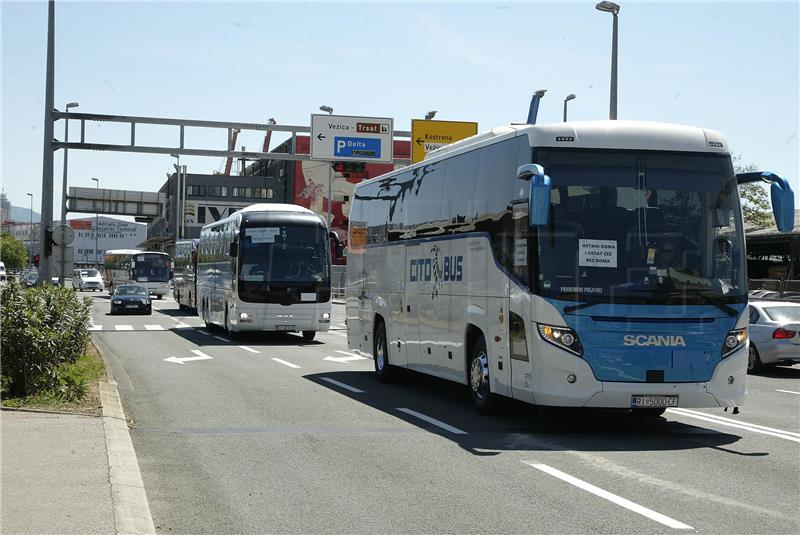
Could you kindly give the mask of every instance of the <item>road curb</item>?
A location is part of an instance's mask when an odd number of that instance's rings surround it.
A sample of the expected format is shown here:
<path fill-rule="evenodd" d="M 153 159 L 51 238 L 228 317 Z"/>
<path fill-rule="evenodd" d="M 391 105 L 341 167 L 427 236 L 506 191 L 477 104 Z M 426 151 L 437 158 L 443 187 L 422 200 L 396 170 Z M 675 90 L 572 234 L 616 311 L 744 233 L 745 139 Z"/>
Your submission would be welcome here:
<path fill-rule="evenodd" d="M 107 448 L 115 527 L 117 533 L 155 534 L 155 530 L 137 459 L 132 442 L 116 384 L 114 380 L 108 360 L 100 353 L 106 363 L 107 381 L 100 383 L 100 394 L 103 411 L 103 422 Z"/>

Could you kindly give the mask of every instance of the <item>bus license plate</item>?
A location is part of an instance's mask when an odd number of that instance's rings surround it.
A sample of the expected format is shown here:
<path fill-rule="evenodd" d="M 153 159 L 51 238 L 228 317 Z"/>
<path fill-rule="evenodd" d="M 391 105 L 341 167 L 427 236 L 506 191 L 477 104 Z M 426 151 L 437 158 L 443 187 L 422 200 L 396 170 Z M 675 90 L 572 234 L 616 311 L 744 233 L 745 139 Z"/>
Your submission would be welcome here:
<path fill-rule="evenodd" d="M 293 325 L 277 325 L 275 330 L 282 331 L 293 331 L 297 328 Z"/>
<path fill-rule="evenodd" d="M 631 408 L 657 408 L 678 407 L 678 395 L 631 395 Z"/>

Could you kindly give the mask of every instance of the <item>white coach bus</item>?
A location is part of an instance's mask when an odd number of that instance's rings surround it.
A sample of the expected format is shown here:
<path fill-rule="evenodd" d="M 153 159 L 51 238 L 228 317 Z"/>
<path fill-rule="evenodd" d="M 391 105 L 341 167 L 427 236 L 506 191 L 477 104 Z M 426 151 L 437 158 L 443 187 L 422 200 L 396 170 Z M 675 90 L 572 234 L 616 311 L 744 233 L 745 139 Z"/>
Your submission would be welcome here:
<path fill-rule="evenodd" d="M 116 286 L 128 283 L 136 283 L 145 287 L 149 293 L 160 299 L 169 292 L 169 282 L 172 276 L 172 265 L 170 257 L 166 252 L 146 251 L 138 249 L 118 249 L 106 251 L 104 255 L 104 266 L 105 272 L 104 283 L 107 290 L 112 294 Z"/>
<path fill-rule="evenodd" d="M 328 331 L 330 323 L 331 301 L 329 239 L 325 220 L 310 210 L 296 205 L 271 203 L 252 205 L 238 211 L 226 218 L 202 227 L 198 248 L 197 279 L 197 310 L 207 327 L 213 324 L 221 326 L 229 333 L 241 331 L 272 331 L 301 332 L 304 340 L 313 341 L 316 331 Z"/>
<path fill-rule="evenodd" d="M 727 143 L 719 132 L 700 128 L 634 121 L 599 121 L 538 125 L 516 125 L 498 128 L 434 151 L 424 161 L 356 185 L 350 215 L 346 297 L 348 343 L 351 350 L 373 356 L 378 380 L 389 381 L 394 367 L 403 367 L 466 384 L 479 410 L 489 409 L 495 396 L 507 396 L 538 405 L 632 409 L 643 415 L 659 415 L 668 407 L 737 407 L 743 402 L 748 356 L 747 285 L 743 222 L 736 182 L 772 181 L 773 206 L 779 229 L 789 231 L 793 224 L 793 194 L 785 180 L 771 173 L 734 174 Z"/>

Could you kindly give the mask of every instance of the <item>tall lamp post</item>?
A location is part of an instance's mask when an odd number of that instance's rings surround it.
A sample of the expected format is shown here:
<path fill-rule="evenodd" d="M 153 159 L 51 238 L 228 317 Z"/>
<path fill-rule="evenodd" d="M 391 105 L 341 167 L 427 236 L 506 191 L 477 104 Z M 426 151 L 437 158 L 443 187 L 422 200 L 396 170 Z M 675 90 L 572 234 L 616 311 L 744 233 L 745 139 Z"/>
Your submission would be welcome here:
<path fill-rule="evenodd" d="M 333 196 L 332 190 L 333 172 L 332 162 L 328 162 L 328 201 L 327 205 L 328 209 L 328 230 L 331 231 L 332 227 L 332 222 L 333 218 L 332 214 Z M 325 105 L 319 107 L 319 110 L 328 113 L 332 115 L 334 111 L 332 107 Z"/>
<path fill-rule="evenodd" d="M 570 94 L 565 97 L 563 107 L 563 122 L 567 122 L 567 103 L 570 101 L 575 99 L 577 97 L 573 94 Z"/>
<path fill-rule="evenodd" d="M 61 226 L 66 225 L 66 210 L 68 166 L 68 149 L 64 147 L 63 174 L 62 189 L 61 212 Z M 64 284 L 65 260 L 66 256 L 65 252 L 66 246 L 62 243 L 60 246 L 62 251 L 60 262 L 60 268 L 59 283 L 62 287 Z M 68 132 L 69 119 L 65 119 L 65 127 L 64 142 L 69 143 Z M 74 102 L 70 102 L 65 105 L 66 113 L 72 108 L 78 107 L 80 103 Z"/>
<path fill-rule="evenodd" d="M 95 267 L 99 268 L 98 260 L 99 256 L 98 245 L 99 220 L 99 213 L 96 209 L 95 233 Z M 96 182 L 96 188 L 99 194 L 99 178 L 91 178 L 91 180 Z"/>
<path fill-rule="evenodd" d="M 33 195 L 34 194 L 30 193 L 25 194 L 30 197 L 30 216 L 29 239 L 29 245 L 30 249 L 29 254 L 29 269 L 33 263 L 33 252 L 35 241 L 35 236 L 33 228 L 33 221 L 32 223 L 33 215 Z"/>
<path fill-rule="evenodd" d="M 180 235 L 179 231 L 182 217 L 181 216 L 181 199 L 184 188 L 181 187 L 181 179 L 180 154 L 170 154 L 170 156 L 177 159 L 177 163 L 175 164 L 176 174 L 175 199 L 176 209 L 176 218 L 175 223 L 176 227 L 175 232 L 175 237 L 176 241 L 179 239 Z"/>
<path fill-rule="evenodd" d="M 617 60 L 618 38 L 618 14 L 620 9 L 619 5 L 609 1 L 602 1 L 595 5 L 597 10 L 601 11 L 611 13 L 613 17 L 612 53 L 610 92 L 610 110 L 609 117 L 612 121 L 617 119 Z"/>

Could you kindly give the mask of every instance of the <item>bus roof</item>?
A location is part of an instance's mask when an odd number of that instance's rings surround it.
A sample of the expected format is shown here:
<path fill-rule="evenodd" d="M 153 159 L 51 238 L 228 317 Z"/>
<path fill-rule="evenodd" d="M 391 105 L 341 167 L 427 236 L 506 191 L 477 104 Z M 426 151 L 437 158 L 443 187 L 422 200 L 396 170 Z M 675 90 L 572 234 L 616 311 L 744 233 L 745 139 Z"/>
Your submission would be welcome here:
<path fill-rule="evenodd" d="M 522 134 L 528 135 L 532 147 L 592 148 L 607 149 L 656 150 L 729 154 L 728 145 L 723 135 L 718 131 L 697 127 L 666 123 L 642 121 L 614 120 L 601 120 L 597 121 L 581 121 L 540 125 L 514 124 L 500 127 L 478 134 L 428 153 L 425 161 L 468 150 Z"/>
<path fill-rule="evenodd" d="M 258 203 L 246 207 L 236 211 L 232 215 L 250 212 L 272 211 L 277 212 L 298 212 L 310 214 L 316 214 L 312 210 L 298 205 L 282 203 Z"/>

